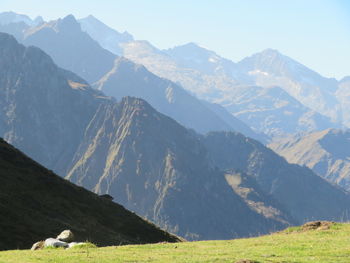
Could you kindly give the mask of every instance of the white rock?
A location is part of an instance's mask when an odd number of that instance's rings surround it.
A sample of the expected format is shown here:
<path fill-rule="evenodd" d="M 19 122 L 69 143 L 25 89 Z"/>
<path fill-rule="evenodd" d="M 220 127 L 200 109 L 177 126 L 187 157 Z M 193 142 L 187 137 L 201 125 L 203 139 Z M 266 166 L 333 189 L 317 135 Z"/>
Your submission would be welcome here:
<path fill-rule="evenodd" d="M 72 231 L 68 230 L 65 230 L 59 234 L 56 238 L 57 239 L 64 242 L 72 242 L 74 239 L 74 233 L 73 235 Z"/>
<path fill-rule="evenodd" d="M 46 239 L 44 243 L 44 247 L 57 247 L 55 248 L 61 247 L 66 248 L 68 247 L 68 243 L 61 241 L 57 239 L 51 238 L 47 238 L 49 239 Z"/>

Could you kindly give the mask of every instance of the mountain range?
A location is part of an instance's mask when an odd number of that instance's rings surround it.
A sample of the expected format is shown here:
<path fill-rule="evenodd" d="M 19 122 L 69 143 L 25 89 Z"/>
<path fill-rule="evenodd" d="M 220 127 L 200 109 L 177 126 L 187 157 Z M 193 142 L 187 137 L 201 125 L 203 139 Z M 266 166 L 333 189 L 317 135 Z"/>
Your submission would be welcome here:
<path fill-rule="evenodd" d="M 90 87 L 89 83 L 73 73 L 56 66 L 53 60 L 39 48 L 22 46 L 9 34 L 0 33 L 0 136 L 45 166 L 75 183 L 100 194 L 110 194 L 121 204 L 165 229 L 191 240 L 204 239 L 223 239 L 262 234 L 311 219 L 342 220 L 347 219 L 350 197 L 348 193 L 324 180 L 307 168 L 288 163 L 262 144 L 239 133 L 227 131 L 212 132 L 204 135 L 186 128 L 171 118 L 155 110 L 150 104 L 139 98 L 125 97 L 117 101 Z M 162 80 L 146 71 L 143 66 L 137 66 L 124 59 L 118 59 L 116 64 L 121 76 L 112 71 L 110 76 L 117 79 L 127 74 L 123 70 L 129 67 L 136 72 L 131 76 L 147 76 L 149 83 Z M 119 80 L 114 85 L 118 87 Z"/>
<path fill-rule="evenodd" d="M 59 66 L 69 70 L 86 79 L 88 83 L 94 84 L 94 87 L 103 91 L 108 95 L 121 99 L 121 96 L 136 96 L 148 100 L 157 110 L 174 118 L 183 125 L 203 133 L 215 130 L 232 130 L 241 132 L 251 137 L 258 139 L 266 142 L 267 136 L 253 132 L 246 124 L 232 116 L 228 118 L 229 114 L 223 109 L 217 112 L 211 110 L 195 97 L 189 94 L 179 86 L 167 80 L 161 79 L 140 66 L 119 57 L 104 49 L 86 33 L 82 31 L 80 25 L 71 14 L 67 17 L 46 23 L 43 23 L 36 27 L 31 27 L 26 29 L 18 40 L 25 45 L 29 46 L 33 45 L 39 47 L 52 57 L 55 63 Z M 134 80 L 132 90 L 129 83 L 131 79 Z M 207 115 L 207 119 L 200 118 Z"/>
<path fill-rule="evenodd" d="M 59 66 L 72 71 L 85 79 L 92 84 L 103 81 L 113 68 L 118 55 L 123 56 L 138 64 L 145 66 L 151 72 L 174 82 L 179 86 L 184 88 L 194 96 L 205 101 L 202 105 L 210 102 L 225 108 L 215 112 L 213 107 L 206 105 L 207 111 L 211 109 L 211 115 L 216 114 L 222 124 L 217 127 L 198 127 L 193 123 L 199 119 L 194 116 L 188 120 L 178 119 L 176 114 L 170 115 L 182 124 L 199 132 L 206 132 L 216 130 L 235 130 L 266 143 L 268 139 L 263 133 L 271 137 L 282 137 L 299 132 L 306 133 L 327 128 L 342 128 L 347 125 L 347 113 L 346 100 L 342 94 L 346 93 L 341 81 L 325 78 L 294 60 L 280 53 L 276 50 L 268 49 L 248 57 L 237 63 L 221 57 L 214 52 L 192 43 L 165 50 L 159 50 L 146 41 L 134 40 L 133 36 L 126 32 L 122 33 L 109 27 L 94 17 L 90 16 L 76 21 L 72 15 L 65 18 L 35 26 L 28 23 L 27 27 L 17 39 L 26 45 L 34 45 L 41 48 L 50 55 Z M 232 118 L 227 122 L 227 112 L 244 122 L 254 130 L 255 134 L 245 125 Z M 90 53 L 75 49 L 82 41 L 89 50 L 97 50 Z M 56 38 L 54 43 L 47 43 L 45 39 L 52 39 L 47 28 L 53 28 Z M 150 104 L 161 112 L 169 115 L 169 110 L 160 108 L 153 100 Z M 104 54 L 99 56 L 98 70 L 88 61 L 96 61 L 94 54 Z M 258 88 L 259 97 L 246 99 L 247 94 L 255 94 Z M 146 93 L 138 87 L 136 96 L 140 97 Z M 19 32 L 8 29 L 2 30 L 17 36 Z M 61 46 L 70 51 L 63 55 L 60 51 Z M 104 51 L 98 50 L 96 42 L 102 47 Z M 144 99 L 148 100 L 152 96 L 148 94 Z M 13 22 L 10 27 L 16 27 Z M 69 44 L 65 43 L 69 37 Z M 105 54 L 108 49 L 109 55 Z M 87 35 L 92 38 L 87 39 Z"/>
<path fill-rule="evenodd" d="M 278 87 L 290 96 L 288 103 L 294 107 L 298 107 L 302 104 L 308 113 L 298 118 L 300 123 L 306 122 L 316 124 L 315 126 L 305 125 L 300 125 L 299 130 L 306 132 L 323 129 L 324 125 L 317 125 L 322 118 L 328 127 L 338 128 L 342 125 L 348 125 L 347 108 L 345 103 L 340 95 L 343 86 L 342 81 L 324 77 L 294 60 L 272 49 L 267 49 L 244 59 L 237 63 L 221 57 L 214 52 L 192 43 L 165 50 L 159 50 L 146 41 L 136 41 L 130 38 L 126 41 L 120 40 L 114 42 L 119 46 L 118 55 L 122 55 L 145 66 L 152 72 L 180 84 L 185 88 L 200 98 L 221 104 L 225 106 L 235 103 L 236 91 L 237 86 L 246 86 L 244 90 L 252 89 L 252 93 L 257 85 L 263 88 Z M 267 118 L 277 119 L 283 128 L 278 134 L 289 134 L 296 123 L 285 116 L 276 116 L 270 112 L 261 111 L 252 113 L 260 119 Z M 105 38 L 101 36 L 96 36 L 87 28 L 86 32 L 102 45 Z M 227 109 L 236 116 L 241 117 L 240 113 L 229 108 Z M 254 127 L 256 131 L 271 133 L 263 128 Z M 250 103 L 258 108 L 262 109 L 263 105 Z M 268 97 L 263 100 L 273 105 Z M 273 126 L 271 134 L 275 135 Z M 103 28 L 109 28 L 105 24 Z M 279 99 L 275 95 L 274 100 Z M 241 120 L 246 121 L 247 117 Z M 114 51 L 105 46 L 105 48 Z"/>

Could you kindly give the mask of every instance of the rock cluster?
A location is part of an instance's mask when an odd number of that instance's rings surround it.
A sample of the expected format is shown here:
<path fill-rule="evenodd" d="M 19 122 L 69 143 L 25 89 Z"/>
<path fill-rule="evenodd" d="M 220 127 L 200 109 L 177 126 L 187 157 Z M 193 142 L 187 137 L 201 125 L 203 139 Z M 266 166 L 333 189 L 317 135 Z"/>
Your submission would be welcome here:
<path fill-rule="evenodd" d="M 312 222 L 308 222 L 303 225 L 302 228 L 303 231 L 314 230 L 328 230 L 331 226 L 335 224 L 335 222 L 327 221 L 310 221 Z"/>
<path fill-rule="evenodd" d="M 73 242 L 74 238 L 74 235 L 72 231 L 68 230 L 65 230 L 59 234 L 56 238 L 48 238 L 44 241 L 40 241 L 33 244 L 31 250 L 37 250 L 42 249 L 48 247 L 53 247 L 58 248 L 62 247 L 66 249 L 74 247 L 74 246 L 86 244 L 87 243 L 81 242 Z"/>

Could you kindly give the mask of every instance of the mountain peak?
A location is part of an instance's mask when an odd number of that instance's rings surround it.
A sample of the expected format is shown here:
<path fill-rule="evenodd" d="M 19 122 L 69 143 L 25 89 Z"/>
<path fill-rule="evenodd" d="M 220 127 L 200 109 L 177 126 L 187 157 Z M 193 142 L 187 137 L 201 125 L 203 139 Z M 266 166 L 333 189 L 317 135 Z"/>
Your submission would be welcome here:
<path fill-rule="evenodd" d="M 75 19 L 74 15 L 70 14 L 68 15 L 61 20 L 61 23 L 64 24 L 78 24 L 77 20 Z"/>
<path fill-rule="evenodd" d="M 7 45 L 17 45 L 18 43 L 16 39 L 12 35 L 5 33 L 0 32 L 0 44 L 2 48 Z"/>

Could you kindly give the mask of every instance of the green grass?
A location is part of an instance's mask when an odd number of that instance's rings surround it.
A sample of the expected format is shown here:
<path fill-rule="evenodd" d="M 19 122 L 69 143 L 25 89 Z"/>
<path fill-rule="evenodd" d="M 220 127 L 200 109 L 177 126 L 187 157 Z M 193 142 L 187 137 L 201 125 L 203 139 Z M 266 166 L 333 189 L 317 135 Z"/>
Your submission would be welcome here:
<path fill-rule="evenodd" d="M 134 245 L 114 247 L 95 248 L 91 247 L 86 247 L 67 250 L 47 250 L 35 251 L 21 250 L 0 252 L 0 263 L 40 263 L 73 263 L 92 262 L 101 263 L 134 262 L 234 262 L 241 259 L 248 259 L 260 262 L 293 262 L 304 263 L 308 262 L 328 263 L 335 262 L 339 263 L 343 262 L 346 263 L 350 262 L 350 224 L 335 224 L 328 230 L 312 230 L 304 232 L 299 228 L 292 228 L 275 234 L 254 238 L 225 241 L 210 241 L 154 244 L 150 245 Z"/>

